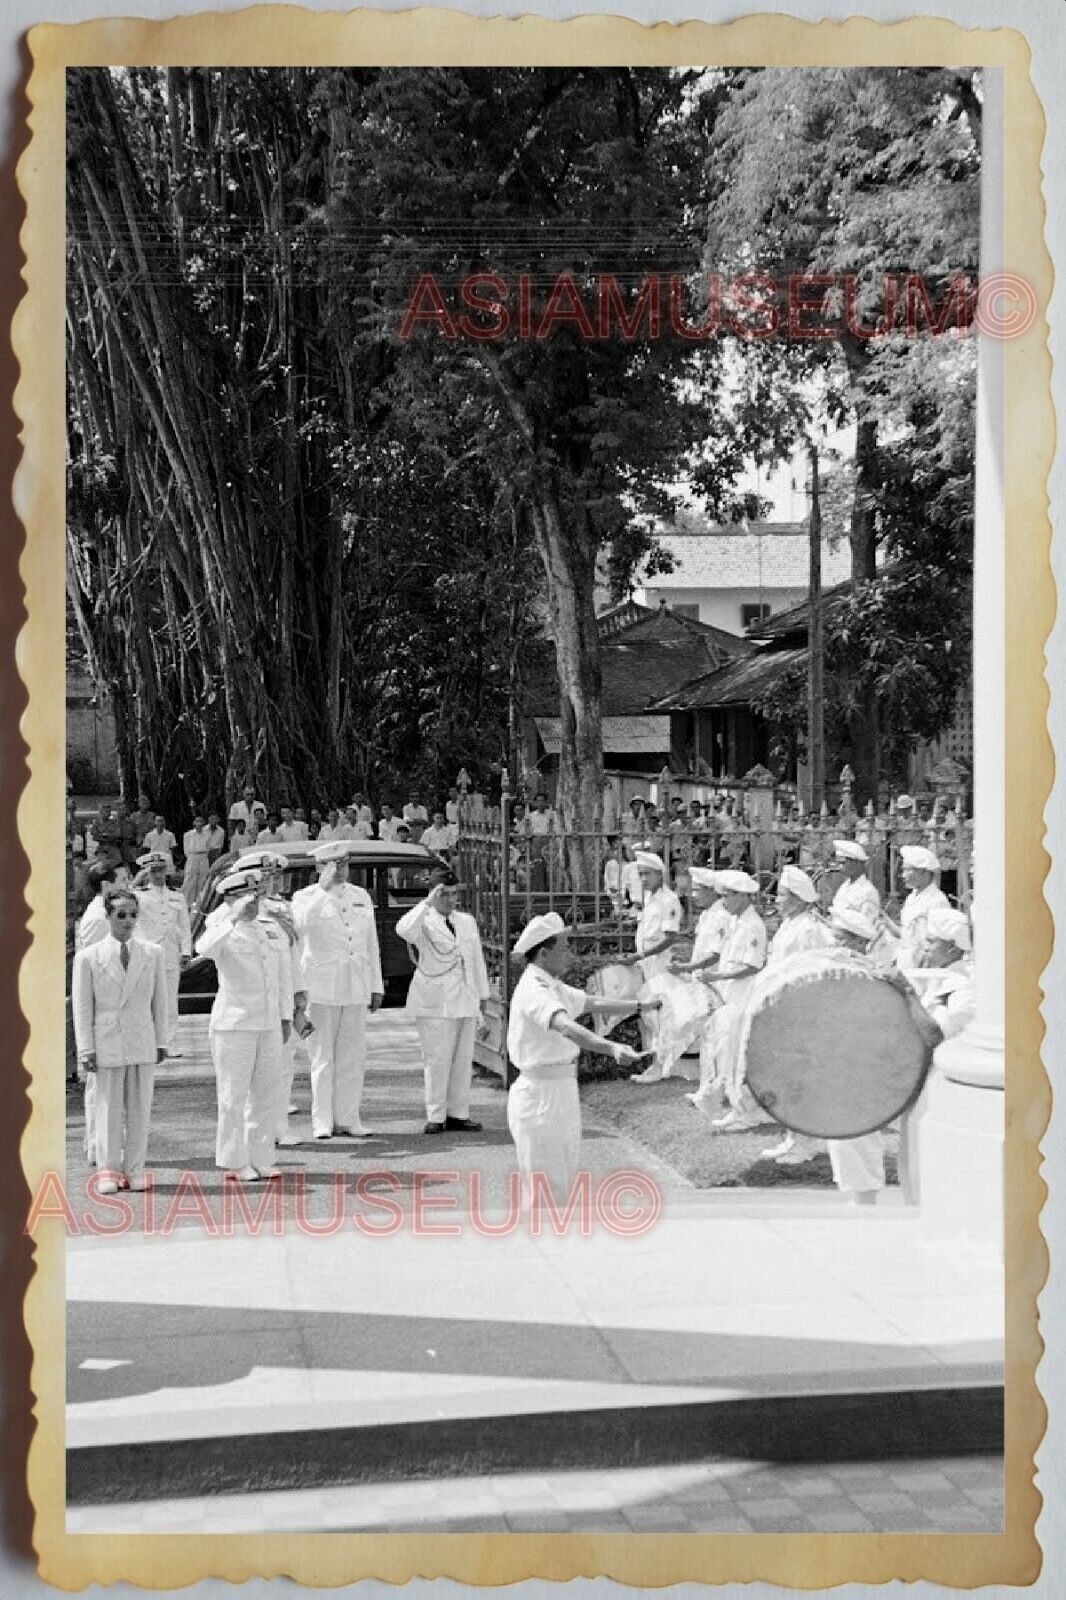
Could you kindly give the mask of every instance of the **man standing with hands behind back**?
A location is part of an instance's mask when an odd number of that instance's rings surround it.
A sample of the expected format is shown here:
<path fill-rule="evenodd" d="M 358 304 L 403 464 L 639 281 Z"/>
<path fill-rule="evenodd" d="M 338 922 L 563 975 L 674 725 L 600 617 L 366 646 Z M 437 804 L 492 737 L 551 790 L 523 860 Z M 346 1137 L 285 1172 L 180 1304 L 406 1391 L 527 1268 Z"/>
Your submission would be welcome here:
<path fill-rule="evenodd" d="M 453 873 L 440 869 L 431 875 L 431 894 L 398 920 L 395 932 L 417 951 L 417 967 L 408 992 L 406 1010 L 415 1020 L 419 1035 L 424 1073 L 427 1122 L 424 1130 L 427 1135 L 451 1131 L 480 1132 L 481 1124 L 469 1117 L 473 1051 L 478 1018 L 488 1001 L 490 990 L 477 924 L 473 916 L 457 910 L 458 881 Z"/>
<path fill-rule="evenodd" d="M 319 881 L 293 895 L 292 909 L 300 944 L 300 974 L 296 984 L 308 994 L 307 1015 L 315 1030 L 310 1039 L 313 1137 L 325 1141 L 335 1133 L 360 1138 L 372 1136 L 360 1119 L 360 1102 L 365 1072 L 367 1008 L 376 1012 L 385 996 L 373 902 L 365 889 L 349 884 L 349 841 L 333 840 L 310 851 L 319 869 Z"/>

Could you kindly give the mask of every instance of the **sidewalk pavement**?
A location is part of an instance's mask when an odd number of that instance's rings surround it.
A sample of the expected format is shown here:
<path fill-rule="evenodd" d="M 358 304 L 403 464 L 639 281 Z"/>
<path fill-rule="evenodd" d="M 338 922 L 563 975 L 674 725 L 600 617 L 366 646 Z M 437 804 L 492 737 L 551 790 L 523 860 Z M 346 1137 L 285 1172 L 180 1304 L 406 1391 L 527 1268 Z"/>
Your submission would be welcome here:
<path fill-rule="evenodd" d="M 1002 1264 L 933 1232 L 919 1215 L 898 1207 L 850 1210 L 833 1194 L 702 1193 L 659 1173 L 664 1205 L 651 1231 L 623 1238 L 596 1224 L 592 1234 L 532 1237 L 523 1227 L 489 1238 L 462 1207 L 427 1219 L 456 1228 L 452 1237 L 416 1234 L 405 1188 L 400 1226 L 387 1237 L 368 1237 L 345 1215 L 335 1231 L 272 1230 L 212 1237 L 195 1218 L 169 1236 L 83 1234 L 68 1241 L 68 1495 L 85 1527 L 133 1528 L 139 1508 L 103 1501 L 184 1504 L 166 1525 L 197 1531 L 196 1495 L 219 1494 L 238 1517 L 242 1492 L 279 1493 L 386 1481 L 498 1476 L 615 1468 L 694 1471 L 700 1463 L 801 1461 L 831 1488 L 828 1463 L 859 1457 L 951 1456 L 997 1450 L 1003 1362 Z M 484 1082 L 475 1095 L 486 1133 L 469 1139 L 422 1141 L 417 1061 L 398 1015 L 386 1013 L 373 1030 L 382 1070 L 368 1076 L 367 1122 L 388 1132 L 378 1155 L 347 1142 L 292 1152 L 330 1194 L 334 1167 L 398 1173 L 486 1170 L 485 1219 L 500 1221 L 512 1159 L 501 1092 Z M 190 1167 L 210 1149 L 211 1123 L 200 1110 L 169 1132 L 168 1098 L 209 1094 L 201 1062 L 191 1054 L 162 1074 L 153 1121 L 153 1156 L 170 1137 L 173 1164 Z M 634 1146 L 593 1128 L 585 1146 L 595 1175 L 649 1166 Z M 690 1487 L 705 1514 L 722 1476 L 657 1481 L 680 1529 L 694 1520 L 676 1510 Z M 908 1491 L 880 1482 L 885 1524 L 913 1512 L 890 1497 Z M 842 1532 L 866 1513 L 831 1493 Z M 339 1526 L 363 1526 L 369 1513 L 344 1505 Z M 965 1489 L 949 1479 L 945 1516 Z M 436 1512 L 442 1524 L 455 1521 L 455 1501 Z M 268 1186 L 247 1191 L 254 1211 Z M 197 1176 L 214 1183 L 209 1155 Z"/>

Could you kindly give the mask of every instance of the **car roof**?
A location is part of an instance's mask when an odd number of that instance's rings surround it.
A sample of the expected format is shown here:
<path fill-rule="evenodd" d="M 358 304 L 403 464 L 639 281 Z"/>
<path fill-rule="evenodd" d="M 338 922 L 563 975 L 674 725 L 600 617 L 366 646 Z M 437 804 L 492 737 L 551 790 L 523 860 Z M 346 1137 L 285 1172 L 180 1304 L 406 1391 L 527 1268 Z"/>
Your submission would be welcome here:
<path fill-rule="evenodd" d="M 440 862 L 441 858 L 426 846 L 381 840 L 355 840 L 342 841 L 348 846 L 348 858 L 358 864 L 372 864 L 376 862 L 395 864 L 422 862 Z M 311 861 L 315 841 L 304 840 L 262 844 L 255 843 L 239 846 L 237 856 L 265 851 L 296 861 Z"/>

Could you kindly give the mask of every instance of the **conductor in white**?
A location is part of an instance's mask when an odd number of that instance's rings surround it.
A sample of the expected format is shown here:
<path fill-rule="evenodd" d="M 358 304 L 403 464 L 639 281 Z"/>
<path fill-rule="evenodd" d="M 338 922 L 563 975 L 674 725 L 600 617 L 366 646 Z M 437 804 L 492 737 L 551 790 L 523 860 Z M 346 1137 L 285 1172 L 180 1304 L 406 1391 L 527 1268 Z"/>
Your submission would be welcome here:
<path fill-rule="evenodd" d="M 310 851 L 320 870 L 318 882 L 293 895 L 292 908 L 300 944 L 300 988 L 308 993 L 307 1014 L 315 1030 L 310 1037 L 313 1137 L 327 1141 L 334 1133 L 360 1138 L 372 1136 L 359 1117 L 365 1069 L 366 1010 L 378 1010 L 385 996 L 373 902 L 366 890 L 349 883 L 349 841 L 335 839 Z"/>
<path fill-rule="evenodd" d="M 534 1208 L 543 1184 L 557 1202 L 566 1202 L 578 1171 L 581 1134 L 577 1065 L 581 1049 L 612 1057 L 617 1063 L 634 1064 L 641 1056 L 626 1045 L 607 1040 L 580 1025 L 574 1019 L 592 1009 L 594 997 L 561 981 L 571 962 L 567 928 L 556 912 L 532 918 L 515 944 L 514 953 L 525 957 L 526 966 L 512 998 L 507 1037 L 508 1056 L 519 1076 L 508 1091 L 508 1125 L 514 1139 L 525 1210 Z"/>
<path fill-rule="evenodd" d="M 406 1012 L 416 1020 L 423 1063 L 427 1120 L 424 1132 L 435 1135 L 446 1131 L 480 1131 L 481 1124 L 469 1116 L 474 1041 L 478 1019 L 491 993 L 475 917 L 456 909 L 458 881 L 453 873 L 440 869 L 431 876 L 432 893 L 398 920 L 395 932 L 417 952 L 417 966 L 407 995 Z"/>
<path fill-rule="evenodd" d="M 283 929 L 260 905 L 261 874 L 252 870 L 237 870 L 223 877 L 218 887 L 224 902 L 197 940 L 196 953 L 212 958 L 218 970 L 219 985 L 211 1016 L 209 1036 L 216 1074 L 218 1108 L 216 1163 L 228 1177 L 250 1181 L 279 1175 L 273 1164 L 278 1098 L 284 1091 L 283 1044 L 288 1037 L 293 1015 L 293 984 L 289 945 Z"/>

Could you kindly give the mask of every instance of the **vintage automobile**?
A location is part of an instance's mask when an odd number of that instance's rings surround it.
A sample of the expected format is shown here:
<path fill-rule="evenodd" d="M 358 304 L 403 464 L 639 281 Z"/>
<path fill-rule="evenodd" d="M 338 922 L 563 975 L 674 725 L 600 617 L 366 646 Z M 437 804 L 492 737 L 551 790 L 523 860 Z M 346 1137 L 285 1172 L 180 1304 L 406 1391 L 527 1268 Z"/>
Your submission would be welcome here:
<path fill-rule="evenodd" d="M 430 872 L 447 865 L 442 858 L 420 845 L 358 840 L 350 842 L 350 882 L 367 890 L 374 902 L 387 1006 L 400 1006 L 405 1000 L 413 969 L 407 947 L 394 931 L 398 917 L 428 894 Z M 217 989 L 217 972 L 213 960 L 195 956 L 180 977 L 178 1014 L 204 1013 L 211 1009 Z M 316 880 L 318 869 L 306 841 L 268 846 L 288 861 L 281 881 L 287 896 Z M 208 915 L 219 902 L 218 881 L 239 864 L 241 854 L 253 853 L 258 847 L 252 844 L 243 851 L 220 857 L 213 865 L 191 916 L 194 945 Z"/>

